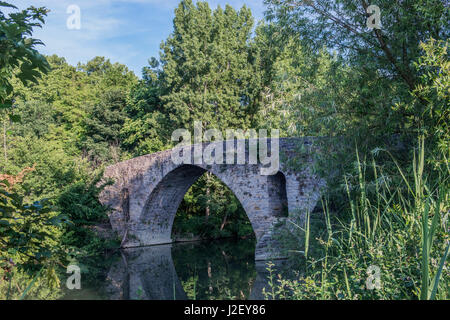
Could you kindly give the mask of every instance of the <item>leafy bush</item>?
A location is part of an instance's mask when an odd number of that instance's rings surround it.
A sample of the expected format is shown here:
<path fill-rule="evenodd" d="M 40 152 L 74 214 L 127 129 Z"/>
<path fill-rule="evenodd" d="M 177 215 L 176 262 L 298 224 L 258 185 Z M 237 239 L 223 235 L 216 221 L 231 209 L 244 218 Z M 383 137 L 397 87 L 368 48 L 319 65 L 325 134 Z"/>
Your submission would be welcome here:
<path fill-rule="evenodd" d="M 66 226 L 62 239 L 63 244 L 70 247 L 74 250 L 83 255 L 95 256 L 98 251 L 103 249 L 108 246 L 105 240 L 99 238 L 97 234 L 92 230 L 92 226 L 101 223 L 107 222 L 108 218 L 107 213 L 109 209 L 100 203 L 98 197 L 101 192 L 110 182 L 99 184 L 103 173 L 99 173 L 91 182 L 81 182 L 68 186 L 61 194 L 58 199 L 58 205 L 61 211 L 68 216 L 72 223 Z"/>
<path fill-rule="evenodd" d="M 0 299 L 11 300 L 25 299 L 34 300 L 54 300 L 61 297 L 61 290 L 55 285 L 50 284 L 48 280 L 48 274 L 41 272 L 38 277 L 37 275 L 31 276 L 25 272 L 16 269 L 18 268 L 4 269 L 0 268 Z"/>
<path fill-rule="evenodd" d="M 58 213 L 48 200 L 37 201 L 31 204 L 24 203 L 24 198 L 14 190 L 14 184 L 20 182 L 23 177 L 22 175 L 14 176 L 2 175 L 3 179 L 0 184 L 0 297 L 7 299 L 19 294 L 24 298 L 35 289 L 35 282 L 45 282 L 45 286 L 51 289 L 57 288 L 59 284 L 59 279 L 55 271 L 59 249 L 58 243 L 62 228 L 67 221 L 67 217 Z M 20 287 L 24 285 L 20 279 L 28 279 L 30 284 L 26 289 Z M 10 289 L 14 283 L 14 292 Z"/>

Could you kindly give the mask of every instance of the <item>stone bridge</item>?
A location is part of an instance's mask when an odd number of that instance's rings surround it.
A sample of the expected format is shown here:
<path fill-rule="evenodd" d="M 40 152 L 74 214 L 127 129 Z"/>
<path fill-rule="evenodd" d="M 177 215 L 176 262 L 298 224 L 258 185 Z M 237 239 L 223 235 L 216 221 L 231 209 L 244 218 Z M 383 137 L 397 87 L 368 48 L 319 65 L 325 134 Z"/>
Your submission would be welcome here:
<path fill-rule="evenodd" d="M 274 225 L 289 219 L 302 224 L 307 211 L 313 210 L 320 196 L 320 189 L 323 184 L 312 172 L 312 154 L 314 150 L 312 138 L 284 138 L 275 140 L 279 146 L 279 170 L 273 175 L 262 175 L 262 169 L 268 166 L 250 160 L 249 150 L 256 140 L 234 140 L 234 151 L 231 155 L 235 161 L 239 150 L 245 145 L 245 162 L 230 161 L 237 164 L 229 164 L 230 154 L 226 141 L 207 143 L 164 151 L 136 158 L 110 166 L 105 171 L 104 178 L 113 178 L 114 184 L 106 188 L 100 195 L 100 201 L 112 209 L 109 217 L 112 228 L 122 240 L 122 247 L 129 248 L 172 243 L 171 234 L 173 222 L 178 208 L 189 188 L 206 172 L 210 172 L 230 188 L 242 205 L 252 225 L 257 241 L 255 260 L 275 259 L 280 257 L 279 246 L 273 236 Z M 191 164 L 176 164 L 172 159 L 172 153 L 190 152 L 196 160 L 196 147 L 204 151 L 219 143 L 223 144 L 224 164 Z M 272 151 L 272 140 L 267 138 L 267 149 Z M 293 159 L 301 160 L 295 165 L 290 164 Z"/>

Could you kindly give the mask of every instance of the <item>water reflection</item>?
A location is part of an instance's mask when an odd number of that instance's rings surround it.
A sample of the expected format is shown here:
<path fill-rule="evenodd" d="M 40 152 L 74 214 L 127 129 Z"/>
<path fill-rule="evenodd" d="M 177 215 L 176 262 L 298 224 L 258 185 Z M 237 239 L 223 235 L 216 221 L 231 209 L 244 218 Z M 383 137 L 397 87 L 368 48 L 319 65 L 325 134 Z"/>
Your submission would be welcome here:
<path fill-rule="evenodd" d="M 112 266 L 108 274 L 106 288 L 107 299 L 134 299 L 153 300 L 196 299 L 200 300 L 231 299 L 243 300 L 247 299 L 258 300 L 264 298 L 262 291 L 267 285 L 267 272 L 265 263 L 255 263 L 254 258 L 255 243 L 251 240 L 242 240 L 238 241 L 225 241 L 205 242 L 165 245 L 123 250 L 120 258 Z"/>

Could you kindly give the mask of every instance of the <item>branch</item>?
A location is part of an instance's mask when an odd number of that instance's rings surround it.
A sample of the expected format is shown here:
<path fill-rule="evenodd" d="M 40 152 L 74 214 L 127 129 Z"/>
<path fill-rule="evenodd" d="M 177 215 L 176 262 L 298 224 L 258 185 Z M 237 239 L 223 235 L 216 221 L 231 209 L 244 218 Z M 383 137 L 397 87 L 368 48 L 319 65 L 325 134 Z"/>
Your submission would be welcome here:
<path fill-rule="evenodd" d="M 391 63 L 399 74 L 405 81 L 409 87 L 411 91 L 415 89 L 415 82 L 413 78 L 410 74 L 407 73 L 399 66 L 390 49 L 387 45 L 385 41 L 381 32 L 381 30 L 374 28 L 373 30 L 376 37 L 381 48 L 385 54 L 387 58 Z M 365 0 L 361 0 L 362 5 L 365 11 L 366 13 L 367 11 L 368 5 Z"/>

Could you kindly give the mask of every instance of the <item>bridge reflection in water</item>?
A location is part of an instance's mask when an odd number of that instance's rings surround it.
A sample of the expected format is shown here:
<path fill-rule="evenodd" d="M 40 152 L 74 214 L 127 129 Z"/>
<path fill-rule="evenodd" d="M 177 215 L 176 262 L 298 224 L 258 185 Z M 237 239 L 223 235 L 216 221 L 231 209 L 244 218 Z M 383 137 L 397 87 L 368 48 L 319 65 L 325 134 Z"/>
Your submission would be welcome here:
<path fill-rule="evenodd" d="M 265 262 L 254 262 L 255 243 L 251 240 L 242 240 L 240 241 L 204 242 L 162 245 L 121 250 L 121 258 L 114 263 L 109 271 L 106 291 L 108 298 L 118 300 L 125 299 L 160 300 L 189 299 L 210 300 L 214 299 L 233 300 L 259 300 L 264 299 L 262 289 L 268 286 L 268 275 Z M 279 260 L 277 269 L 281 268 L 283 262 Z"/>

